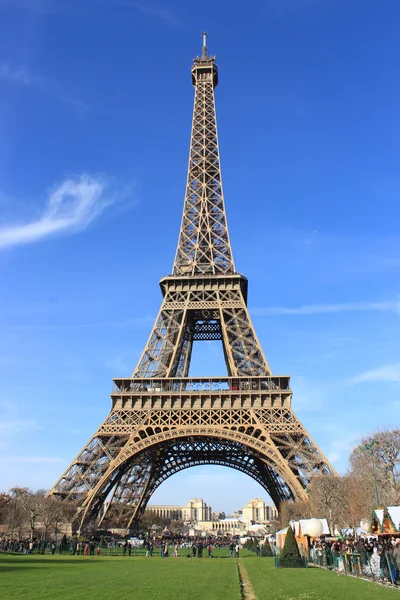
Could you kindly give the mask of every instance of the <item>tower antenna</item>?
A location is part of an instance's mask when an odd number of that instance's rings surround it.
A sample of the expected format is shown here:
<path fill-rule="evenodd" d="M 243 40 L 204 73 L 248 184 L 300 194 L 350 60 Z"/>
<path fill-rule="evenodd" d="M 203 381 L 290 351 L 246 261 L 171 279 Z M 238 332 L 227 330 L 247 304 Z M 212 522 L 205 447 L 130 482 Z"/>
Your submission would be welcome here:
<path fill-rule="evenodd" d="M 203 43 L 202 48 L 202 58 L 207 58 L 207 50 L 208 52 L 207 45 L 207 32 L 202 32 Z"/>

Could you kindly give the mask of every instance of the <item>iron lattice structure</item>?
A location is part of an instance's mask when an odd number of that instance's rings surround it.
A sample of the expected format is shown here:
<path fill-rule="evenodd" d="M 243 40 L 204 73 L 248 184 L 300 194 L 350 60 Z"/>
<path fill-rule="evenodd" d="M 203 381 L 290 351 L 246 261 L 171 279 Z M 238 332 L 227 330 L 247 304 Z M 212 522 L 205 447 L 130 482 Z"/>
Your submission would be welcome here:
<path fill-rule="evenodd" d="M 227 225 L 220 168 L 214 92 L 219 79 L 214 57 L 209 57 L 204 34 L 202 56 L 194 59 L 192 77 L 195 93 L 188 173 L 182 221 L 172 274 L 160 280 L 163 301 L 145 349 L 131 378 L 114 379 L 110 414 L 49 493 L 78 503 L 77 518 L 80 526 L 90 522 L 99 524 L 110 519 L 125 527 L 134 526 L 140 519 L 151 495 L 164 480 L 176 472 L 195 465 L 216 464 L 235 468 L 251 476 L 263 486 L 278 507 L 283 500 L 306 499 L 305 490 L 313 474 L 335 472 L 294 414 L 291 405 L 292 394 L 289 376 L 273 376 L 253 328 L 247 308 L 247 278 L 235 271 Z M 192 378 L 188 377 L 193 343 L 197 340 L 221 340 L 228 376 L 219 378 Z"/>

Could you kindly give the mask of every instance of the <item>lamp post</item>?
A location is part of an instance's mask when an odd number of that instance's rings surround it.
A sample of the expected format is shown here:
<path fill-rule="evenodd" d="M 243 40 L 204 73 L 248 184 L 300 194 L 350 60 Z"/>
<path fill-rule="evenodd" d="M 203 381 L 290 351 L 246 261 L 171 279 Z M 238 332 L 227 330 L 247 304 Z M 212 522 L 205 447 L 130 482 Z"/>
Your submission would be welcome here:
<path fill-rule="evenodd" d="M 379 498 L 376 477 L 376 472 L 375 457 L 374 450 L 378 445 L 379 447 L 379 442 L 375 439 L 374 439 L 368 444 L 364 444 L 364 449 L 369 451 L 371 452 L 372 460 L 372 468 L 374 484 L 375 497 L 376 503 L 376 507 L 380 506 L 379 505 Z"/>

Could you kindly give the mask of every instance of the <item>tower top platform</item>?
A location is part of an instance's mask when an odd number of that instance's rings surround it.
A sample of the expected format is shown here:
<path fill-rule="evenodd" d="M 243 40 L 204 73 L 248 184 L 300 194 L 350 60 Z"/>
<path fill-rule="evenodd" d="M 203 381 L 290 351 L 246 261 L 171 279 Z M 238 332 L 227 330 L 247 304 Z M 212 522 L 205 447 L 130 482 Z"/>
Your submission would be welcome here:
<path fill-rule="evenodd" d="M 214 88 L 218 83 L 218 68 L 215 63 L 216 57 L 208 55 L 207 40 L 207 33 L 203 31 L 202 35 L 203 39 L 202 52 L 201 56 L 198 56 L 193 59 L 192 74 L 192 82 L 195 87 L 198 81 L 203 76 L 209 73 L 212 73 L 212 77 Z"/>

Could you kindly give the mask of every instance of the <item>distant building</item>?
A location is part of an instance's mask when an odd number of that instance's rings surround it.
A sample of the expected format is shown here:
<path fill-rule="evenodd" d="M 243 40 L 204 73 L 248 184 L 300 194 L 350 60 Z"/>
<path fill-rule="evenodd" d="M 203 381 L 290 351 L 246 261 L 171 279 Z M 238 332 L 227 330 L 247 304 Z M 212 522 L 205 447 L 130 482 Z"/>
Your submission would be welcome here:
<path fill-rule="evenodd" d="M 230 517 L 216 521 L 211 521 L 197 522 L 196 526 L 196 530 L 200 531 L 204 531 L 210 534 L 219 535 L 217 534 L 227 535 L 225 534 L 236 535 L 244 535 L 247 531 L 251 525 L 251 521 Z"/>
<path fill-rule="evenodd" d="M 268 505 L 265 501 L 260 498 L 255 498 L 249 501 L 249 503 L 241 509 L 233 513 L 232 517 L 226 517 L 225 513 L 221 511 L 212 512 L 212 509 L 202 499 L 196 498 L 190 500 L 185 506 L 171 505 L 148 505 L 147 509 L 157 516 L 173 520 L 180 520 L 193 523 L 196 531 L 217 534 L 244 535 L 253 529 L 256 524 L 263 525 L 267 525 L 273 521 L 278 520 L 278 511 L 274 506 Z M 269 529 L 264 528 L 266 532 Z"/>
<path fill-rule="evenodd" d="M 242 520 L 249 520 L 255 523 L 267 523 L 278 520 L 278 512 L 275 506 L 267 505 L 265 501 L 260 498 L 255 498 L 250 500 L 248 504 L 244 506 L 241 512 L 241 516 Z"/>
<path fill-rule="evenodd" d="M 185 506 L 171 505 L 147 505 L 147 510 L 160 517 L 168 518 L 172 520 L 180 520 L 192 522 L 203 521 L 211 521 L 212 517 L 212 509 L 202 499 L 196 498 L 190 500 Z"/>
<path fill-rule="evenodd" d="M 225 512 L 217 511 L 216 512 L 212 512 L 212 520 L 215 521 L 227 518 Z"/>

